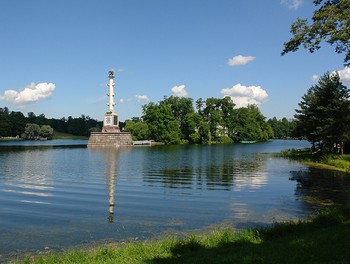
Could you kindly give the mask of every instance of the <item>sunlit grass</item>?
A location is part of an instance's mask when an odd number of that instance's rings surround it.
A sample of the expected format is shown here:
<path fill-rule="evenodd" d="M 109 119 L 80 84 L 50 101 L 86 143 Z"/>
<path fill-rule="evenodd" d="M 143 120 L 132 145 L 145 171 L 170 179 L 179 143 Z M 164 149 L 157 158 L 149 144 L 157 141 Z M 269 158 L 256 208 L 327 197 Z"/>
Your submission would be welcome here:
<path fill-rule="evenodd" d="M 305 163 L 307 165 L 317 167 L 324 169 L 337 170 L 345 172 L 350 172 L 350 154 L 345 155 L 325 153 L 317 152 L 319 153 L 312 153 L 310 149 L 297 150 L 293 149 L 289 149 L 281 152 L 280 155 L 284 157 L 287 157 L 291 159 L 298 160 Z"/>
<path fill-rule="evenodd" d="M 190 235 L 183 239 L 173 237 L 156 240 L 115 244 L 108 245 L 88 250 L 73 250 L 63 253 L 53 253 L 41 256 L 29 256 L 21 260 L 12 261 L 11 263 L 63 263 L 123 263 L 127 264 L 142 263 L 155 264 L 182 263 L 199 263 L 203 264 L 222 263 L 350 263 L 350 206 L 338 207 L 322 213 L 308 221 L 291 221 L 283 223 L 277 223 L 270 227 L 261 227 L 237 232 L 232 229 L 213 230 L 210 234 L 196 235 Z"/>

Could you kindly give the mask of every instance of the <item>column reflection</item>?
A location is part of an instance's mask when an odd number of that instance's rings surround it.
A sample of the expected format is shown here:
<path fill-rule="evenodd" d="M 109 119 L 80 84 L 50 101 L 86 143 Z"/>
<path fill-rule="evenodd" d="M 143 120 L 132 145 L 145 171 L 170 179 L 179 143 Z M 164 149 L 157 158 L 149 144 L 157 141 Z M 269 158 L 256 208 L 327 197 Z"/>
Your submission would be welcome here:
<path fill-rule="evenodd" d="M 123 150 L 122 148 L 94 147 L 95 148 L 90 148 L 93 152 L 97 152 L 102 154 L 104 163 L 103 169 L 106 176 L 106 182 L 108 189 L 108 223 L 114 223 L 115 215 L 115 195 L 118 172 L 119 155 Z"/>
<path fill-rule="evenodd" d="M 115 191 L 117 174 L 117 170 L 118 158 L 120 150 L 115 148 L 106 148 L 108 149 L 104 149 L 104 154 L 106 162 L 105 170 L 107 178 L 108 192 L 108 199 L 109 203 L 108 212 L 109 212 L 108 221 L 110 223 L 114 223 L 114 219 L 115 197 Z"/>

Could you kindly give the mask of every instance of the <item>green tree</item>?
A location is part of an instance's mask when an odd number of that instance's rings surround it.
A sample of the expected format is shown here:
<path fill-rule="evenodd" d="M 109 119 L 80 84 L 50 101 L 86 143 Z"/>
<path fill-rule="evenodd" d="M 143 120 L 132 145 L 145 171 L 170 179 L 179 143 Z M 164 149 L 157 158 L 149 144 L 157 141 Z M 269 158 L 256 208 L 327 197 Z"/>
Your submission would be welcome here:
<path fill-rule="evenodd" d="M 269 123 L 265 121 L 265 117 L 261 113 L 258 107 L 254 105 L 250 105 L 247 107 L 239 108 L 237 111 L 237 120 L 235 130 L 235 141 L 250 140 L 261 141 L 265 141 L 273 136 L 273 131 Z"/>
<path fill-rule="evenodd" d="M 330 151 L 334 144 L 335 143 L 348 142 L 350 138 L 350 112 L 349 89 L 341 83 L 340 76 L 336 73 L 331 74 L 327 73 L 320 78 L 317 85 L 313 85 L 302 98 L 302 100 L 299 104 L 300 108 L 296 110 L 297 128 L 299 135 L 304 136 L 313 144 L 318 143 L 321 149 L 325 148 Z"/>
<path fill-rule="evenodd" d="M 36 124 L 31 123 L 27 123 L 25 126 L 24 134 L 21 136 L 26 139 L 33 140 L 38 138 L 40 133 L 40 126 Z"/>
<path fill-rule="evenodd" d="M 208 123 L 209 127 L 209 140 L 212 141 L 216 141 L 222 135 L 221 133 L 222 131 L 218 132 L 222 128 L 223 120 L 223 115 L 221 109 L 221 99 L 211 97 L 213 98 L 207 98 L 205 102 L 205 106 L 202 112 L 203 120 Z"/>
<path fill-rule="evenodd" d="M 39 133 L 39 137 L 44 138 L 50 140 L 53 138 L 53 133 L 54 131 L 52 127 L 48 125 L 42 125 L 40 128 Z"/>
<path fill-rule="evenodd" d="M 300 45 L 307 49 L 312 53 L 321 47 L 321 42 L 324 40 L 330 44 L 335 46 L 335 51 L 338 53 L 345 53 L 345 57 L 344 61 L 348 66 L 350 62 L 350 30 L 349 32 L 350 24 L 350 0 L 314 0 L 313 3 L 319 7 L 314 13 L 312 19 L 312 24 L 309 24 L 307 19 L 302 19 L 298 18 L 291 26 L 290 32 L 294 35 L 288 42 L 284 43 L 284 48 L 281 55 L 291 52 L 297 51 Z"/>
<path fill-rule="evenodd" d="M 151 138 L 157 141 L 163 142 L 167 144 L 173 144 L 181 142 L 181 133 L 180 126 L 178 122 L 175 118 L 169 105 L 163 102 L 156 104 L 152 102 L 148 104 L 143 106 L 143 115 L 142 119 L 146 122 L 149 128 Z"/>
<path fill-rule="evenodd" d="M 270 119 L 267 121 L 271 127 L 273 132 L 273 137 L 278 138 L 285 138 L 296 137 L 295 133 L 296 121 L 297 120 L 293 119 L 288 120 L 288 119 L 284 117 L 280 120 L 276 120 L 278 119 L 275 117 L 271 119 Z"/>
<path fill-rule="evenodd" d="M 150 139 L 150 132 L 147 123 L 141 121 L 141 120 L 137 121 L 130 120 L 126 121 L 125 131 L 131 132 L 133 140 L 145 140 Z"/>
<path fill-rule="evenodd" d="M 208 141 L 208 136 L 209 128 L 205 122 L 203 120 L 202 116 L 198 113 L 192 112 L 194 113 L 188 113 L 185 117 L 183 121 L 182 132 L 186 137 L 185 139 L 190 143 L 204 143 Z"/>
<path fill-rule="evenodd" d="M 26 121 L 26 119 L 22 112 L 16 112 L 12 111 L 9 116 L 9 121 L 11 125 L 10 136 L 15 136 L 20 135 L 24 132 Z"/>
<path fill-rule="evenodd" d="M 11 126 L 9 118 L 9 111 L 7 107 L 3 107 L 5 108 L 0 108 L 0 137 L 5 137 L 10 135 L 11 133 Z"/>
<path fill-rule="evenodd" d="M 27 115 L 27 122 L 30 123 L 36 123 L 36 116 L 34 112 L 28 112 Z"/>
<path fill-rule="evenodd" d="M 185 122 L 186 116 L 190 114 L 194 113 L 193 103 L 193 99 L 192 98 L 188 98 L 175 96 L 169 96 L 171 97 L 166 97 L 159 103 L 164 104 L 165 104 L 169 106 L 173 115 L 175 119 L 178 123 L 182 134 L 181 133 L 181 138 L 184 139 L 188 140 L 189 139 L 189 135 L 187 130 L 188 126 Z"/>

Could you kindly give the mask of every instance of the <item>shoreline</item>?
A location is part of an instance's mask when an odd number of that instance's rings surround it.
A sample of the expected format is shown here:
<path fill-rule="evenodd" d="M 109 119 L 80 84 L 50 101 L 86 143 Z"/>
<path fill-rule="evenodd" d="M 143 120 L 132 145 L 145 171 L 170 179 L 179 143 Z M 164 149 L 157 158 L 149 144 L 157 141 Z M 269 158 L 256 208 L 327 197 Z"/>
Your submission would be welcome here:
<path fill-rule="evenodd" d="M 9 263 L 98 263 L 149 263 L 160 264 L 171 263 L 175 264 L 192 263 L 303 263 L 347 263 L 350 259 L 350 253 L 348 249 L 350 245 L 350 205 L 343 206 L 329 209 L 308 220 L 287 221 L 274 224 L 270 227 L 259 227 L 238 231 L 231 228 L 212 229 L 211 231 L 198 234 L 190 234 L 182 238 L 171 236 L 140 241 L 133 241 L 117 243 L 111 243 L 84 248 L 73 247 L 63 252 L 39 252 L 35 255 L 30 254 L 22 258 L 8 259 Z"/>

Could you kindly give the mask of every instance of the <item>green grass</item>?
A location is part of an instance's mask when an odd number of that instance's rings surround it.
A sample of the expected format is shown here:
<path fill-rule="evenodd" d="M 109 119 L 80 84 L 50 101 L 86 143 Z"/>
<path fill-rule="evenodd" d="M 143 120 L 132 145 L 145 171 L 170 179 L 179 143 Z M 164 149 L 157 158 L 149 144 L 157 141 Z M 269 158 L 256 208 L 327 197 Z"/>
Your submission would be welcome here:
<path fill-rule="evenodd" d="M 268 228 L 258 228 L 237 232 L 231 229 L 227 230 L 215 230 L 206 235 L 189 235 L 186 239 L 169 238 L 151 241 L 135 242 L 120 244 L 114 244 L 88 250 L 73 250 L 63 253 L 53 253 L 41 256 L 29 256 L 24 259 L 11 262 L 12 263 L 68 263 L 118 263 L 175 264 L 198 263 L 202 264 L 225 263 L 302 263 L 350 263 L 350 206 L 344 206 L 339 208 L 334 208 L 320 214 L 309 221 L 292 221 L 284 223 L 278 223 Z"/>
<path fill-rule="evenodd" d="M 337 170 L 345 172 L 350 172 L 350 154 L 344 155 L 335 154 L 327 153 L 322 153 L 320 152 L 316 153 L 312 153 L 310 149 L 294 150 L 296 149 L 291 149 L 283 151 L 278 155 L 292 159 L 300 161 L 310 166 L 318 167 L 324 169 Z"/>
<path fill-rule="evenodd" d="M 12 137 L 10 138 L 6 137 L 4 138 L 0 137 L 0 141 L 20 141 L 24 139 Z"/>
<path fill-rule="evenodd" d="M 76 136 L 71 134 L 65 133 L 54 131 L 53 139 L 88 139 L 88 137 L 82 136 Z"/>

